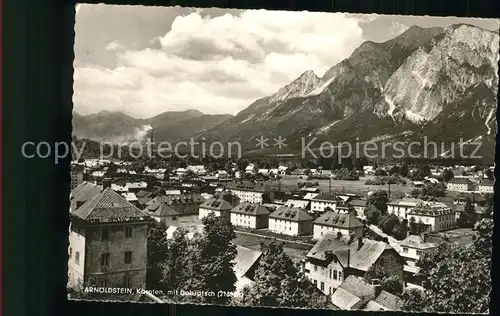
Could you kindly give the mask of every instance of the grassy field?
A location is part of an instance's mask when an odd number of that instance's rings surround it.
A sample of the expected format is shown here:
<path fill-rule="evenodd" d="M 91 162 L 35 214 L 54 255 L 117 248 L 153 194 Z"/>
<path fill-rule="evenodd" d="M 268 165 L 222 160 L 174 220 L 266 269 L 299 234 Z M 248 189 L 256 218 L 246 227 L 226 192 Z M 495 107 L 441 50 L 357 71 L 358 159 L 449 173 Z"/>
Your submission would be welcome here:
<path fill-rule="evenodd" d="M 360 177 L 360 179 L 356 181 L 338 180 L 331 180 L 331 188 L 332 192 L 354 193 L 363 196 L 369 192 L 381 189 L 388 190 L 388 186 L 386 185 L 379 186 L 373 185 L 365 185 L 366 180 L 374 178 L 372 177 Z M 284 176 L 281 180 L 281 188 L 285 190 L 290 190 L 297 189 L 297 183 L 307 181 L 305 177 L 301 178 L 300 176 Z M 405 186 L 393 184 L 390 187 L 391 194 L 393 198 L 397 198 L 411 192 L 414 188 L 411 184 Z M 314 182 L 318 182 L 319 184 L 318 188 L 324 192 L 329 192 L 330 187 L 329 180 L 319 180 L 315 179 L 309 181 Z M 278 187 L 278 182 L 274 180 L 273 186 Z"/>

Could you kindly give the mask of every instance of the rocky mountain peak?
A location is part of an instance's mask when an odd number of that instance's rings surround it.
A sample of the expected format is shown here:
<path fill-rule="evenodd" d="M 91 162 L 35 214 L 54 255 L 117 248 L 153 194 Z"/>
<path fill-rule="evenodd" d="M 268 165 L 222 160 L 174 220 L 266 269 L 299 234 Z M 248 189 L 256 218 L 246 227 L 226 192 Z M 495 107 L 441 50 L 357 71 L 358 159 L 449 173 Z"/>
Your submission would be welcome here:
<path fill-rule="evenodd" d="M 297 78 L 287 85 L 278 90 L 278 92 L 271 97 L 269 101 L 272 103 L 286 100 L 287 99 L 300 97 L 305 96 L 313 90 L 319 84 L 320 78 L 311 70 L 307 70 Z"/>

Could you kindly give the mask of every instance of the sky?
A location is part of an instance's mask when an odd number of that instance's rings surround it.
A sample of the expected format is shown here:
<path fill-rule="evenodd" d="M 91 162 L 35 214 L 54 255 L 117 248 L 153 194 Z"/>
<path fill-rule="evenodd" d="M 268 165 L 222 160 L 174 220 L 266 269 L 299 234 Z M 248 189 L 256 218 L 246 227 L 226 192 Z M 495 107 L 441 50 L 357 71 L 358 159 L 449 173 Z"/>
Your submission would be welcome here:
<path fill-rule="evenodd" d="M 74 91 L 73 100 L 75 112 L 86 115 L 103 111 L 119 111 L 137 118 L 147 118 L 168 111 L 179 111 L 195 109 L 207 114 L 236 114 L 258 99 L 272 94 L 308 70 L 313 70 L 319 78 L 330 68 L 350 55 L 357 47 L 367 40 L 381 42 L 388 40 L 400 34 L 414 24 L 422 27 L 447 26 L 457 23 L 468 23 L 498 32 L 499 20 L 494 19 L 446 18 L 405 16 L 361 15 L 352 14 L 255 10 L 199 9 L 194 8 L 131 6 L 81 4 L 77 9 L 75 29 Z"/>

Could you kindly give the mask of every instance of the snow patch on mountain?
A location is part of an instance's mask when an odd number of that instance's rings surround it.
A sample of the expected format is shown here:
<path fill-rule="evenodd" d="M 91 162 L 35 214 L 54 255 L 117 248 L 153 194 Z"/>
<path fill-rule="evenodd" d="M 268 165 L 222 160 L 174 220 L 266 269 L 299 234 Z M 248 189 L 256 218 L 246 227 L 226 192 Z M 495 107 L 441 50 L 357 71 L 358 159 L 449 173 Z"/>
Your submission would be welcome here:
<path fill-rule="evenodd" d="M 312 70 L 308 70 L 296 79 L 289 84 L 279 89 L 277 93 L 272 96 L 269 101 L 271 103 L 283 101 L 288 99 L 306 96 L 317 86 L 320 80 Z"/>
<path fill-rule="evenodd" d="M 487 133 L 489 136 L 491 133 L 492 128 L 489 126 L 491 118 L 492 118 L 495 111 L 495 109 L 491 109 L 485 121 L 485 125 L 488 130 Z"/>

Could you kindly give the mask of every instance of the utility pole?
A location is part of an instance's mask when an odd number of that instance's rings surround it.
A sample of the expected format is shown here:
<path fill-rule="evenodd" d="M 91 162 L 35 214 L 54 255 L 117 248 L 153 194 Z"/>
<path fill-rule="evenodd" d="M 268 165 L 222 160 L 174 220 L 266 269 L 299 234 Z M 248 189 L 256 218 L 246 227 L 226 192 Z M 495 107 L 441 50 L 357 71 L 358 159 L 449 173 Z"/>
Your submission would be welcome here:
<path fill-rule="evenodd" d="M 329 192 L 330 196 L 332 192 L 331 183 L 331 177 L 329 177 Z"/>
<path fill-rule="evenodd" d="M 391 185 L 392 184 L 388 183 L 388 198 L 391 199 Z"/>

